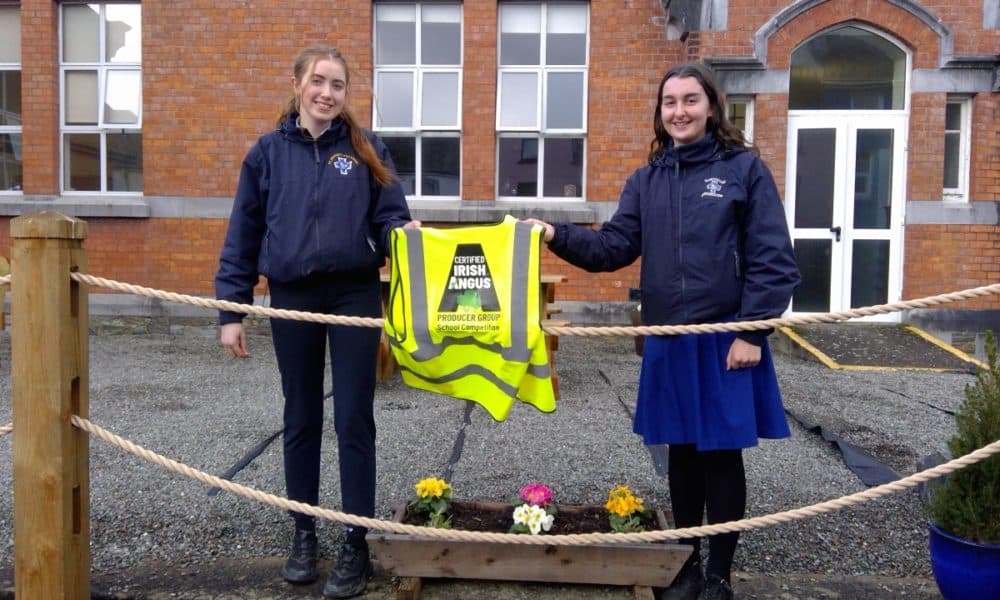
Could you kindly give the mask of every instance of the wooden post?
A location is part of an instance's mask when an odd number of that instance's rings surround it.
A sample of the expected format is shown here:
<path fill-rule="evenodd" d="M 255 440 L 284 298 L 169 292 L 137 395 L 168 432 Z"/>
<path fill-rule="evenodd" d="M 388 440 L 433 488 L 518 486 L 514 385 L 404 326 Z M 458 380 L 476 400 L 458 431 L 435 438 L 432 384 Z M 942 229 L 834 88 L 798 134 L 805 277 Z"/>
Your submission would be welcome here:
<path fill-rule="evenodd" d="M 89 476 L 88 435 L 69 423 L 70 414 L 88 417 L 88 307 L 86 287 L 71 280 L 70 271 L 86 270 L 86 256 L 81 246 L 87 231 L 86 222 L 47 210 L 18 217 L 11 221 L 13 291 L 11 326 L 13 414 L 14 532 L 14 562 L 15 596 L 20 600 L 90 598 L 89 509 Z"/>
<path fill-rule="evenodd" d="M 0 332 L 6 328 L 5 319 L 4 306 L 7 284 L 0 284 Z M 0 277 L 8 275 L 10 271 L 7 259 L 0 255 Z"/>

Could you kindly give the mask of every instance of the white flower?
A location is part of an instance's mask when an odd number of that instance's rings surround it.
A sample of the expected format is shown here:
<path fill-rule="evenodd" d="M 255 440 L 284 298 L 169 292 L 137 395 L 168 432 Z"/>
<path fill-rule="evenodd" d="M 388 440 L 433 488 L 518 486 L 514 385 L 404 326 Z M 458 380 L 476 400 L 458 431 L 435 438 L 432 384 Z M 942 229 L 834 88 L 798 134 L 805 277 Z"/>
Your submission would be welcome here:
<path fill-rule="evenodd" d="M 552 515 L 546 514 L 542 521 L 542 529 L 546 532 L 550 530 L 553 524 L 554 520 L 554 516 Z"/>
<path fill-rule="evenodd" d="M 529 517 L 529 511 L 530 505 L 524 504 L 515 509 L 513 515 L 514 521 L 518 524 L 523 524 L 527 525 Z"/>
<path fill-rule="evenodd" d="M 535 535 L 539 534 L 542 530 L 549 531 L 554 521 L 554 516 L 550 515 L 541 507 L 527 504 L 523 504 L 515 509 L 513 515 L 515 523 L 527 526 L 531 534 Z"/>

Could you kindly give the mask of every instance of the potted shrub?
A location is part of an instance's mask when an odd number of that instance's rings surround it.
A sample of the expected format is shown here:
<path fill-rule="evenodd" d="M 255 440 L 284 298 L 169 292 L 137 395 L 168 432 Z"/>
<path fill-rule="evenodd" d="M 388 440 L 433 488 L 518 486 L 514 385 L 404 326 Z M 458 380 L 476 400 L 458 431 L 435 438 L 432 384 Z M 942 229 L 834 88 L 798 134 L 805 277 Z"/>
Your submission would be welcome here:
<path fill-rule="evenodd" d="M 930 512 L 932 520 L 929 539 L 932 570 L 941 593 L 947 599 L 984 598 L 1000 589 L 1000 455 L 994 455 L 982 461 L 954 472 L 938 482 L 930 489 Z M 988 365 L 980 370 L 975 383 L 966 386 L 964 402 L 956 416 L 957 432 L 949 442 L 949 449 L 953 457 L 962 456 L 1000 439 L 1000 368 L 995 336 L 989 331 L 986 342 Z"/>

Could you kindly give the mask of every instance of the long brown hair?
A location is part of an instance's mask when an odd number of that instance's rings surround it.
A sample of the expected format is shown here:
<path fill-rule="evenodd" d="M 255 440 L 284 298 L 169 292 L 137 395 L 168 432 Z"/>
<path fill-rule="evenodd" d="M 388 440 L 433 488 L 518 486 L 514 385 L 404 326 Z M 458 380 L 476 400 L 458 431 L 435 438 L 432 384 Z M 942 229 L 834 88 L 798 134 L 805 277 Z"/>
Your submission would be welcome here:
<path fill-rule="evenodd" d="M 379 185 L 385 186 L 396 180 L 396 176 L 379 158 L 372 144 L 347 106 L 342 109 L 341 116 L 348 127 L 352 146 L 372 173 Z M 337 48 L 326 45 L 314 45 L 301 50 L 294 60 L 293 75 L 297 86 L 311 77 L 317 62 L 327 59 L 339 62 L 344 70 L 347 85 L 350 79 L 350 71 L 346 60 Z M 289 116 L 300 112 L 300 95 L 293 92 L 285 104 L 277 121 L 279 128 Z"/>
<path fill-rule="evenodd" d="M 724 110 L 725 98 L 710 69 L 702 63 L 686 62 L 669 69 L 659 83 L 657 90 L 657 100 L 653 115 L 653 128 L 655 136 L 650 145 L 648 161 L 652 162 L 666 148 L 672 145 L 672 141 L 663 124 L 659 111 L 663 100 L 663 86 L 672 77 L 694 77 L 699 83 L 710 102 L 710 114 L 707 119 L 706 128 L 725 149 L 745 148 L 757 154 L 756 148 L 747 141 L 743 133 L 727 119 Z"/>

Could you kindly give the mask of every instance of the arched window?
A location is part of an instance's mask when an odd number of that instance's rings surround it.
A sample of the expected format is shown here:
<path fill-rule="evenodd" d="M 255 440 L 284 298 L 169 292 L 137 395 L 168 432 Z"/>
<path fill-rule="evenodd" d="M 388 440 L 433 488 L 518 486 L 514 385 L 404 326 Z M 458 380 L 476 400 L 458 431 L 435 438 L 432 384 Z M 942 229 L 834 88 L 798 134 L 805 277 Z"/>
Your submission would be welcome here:
<path fill-rule="evenodd" d="M 906 53 L 894 44 L 870 31 L 854 26 L 843 26 L 811 38 L 793 51 L 791 57 L 789 109 L 824 110 L 904 110 Z"/>

